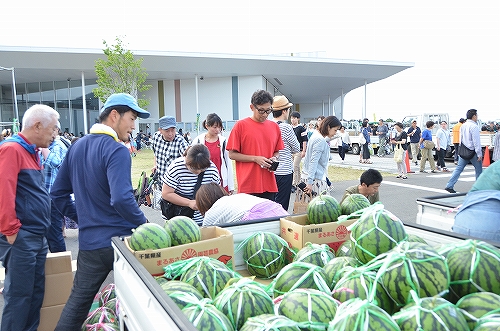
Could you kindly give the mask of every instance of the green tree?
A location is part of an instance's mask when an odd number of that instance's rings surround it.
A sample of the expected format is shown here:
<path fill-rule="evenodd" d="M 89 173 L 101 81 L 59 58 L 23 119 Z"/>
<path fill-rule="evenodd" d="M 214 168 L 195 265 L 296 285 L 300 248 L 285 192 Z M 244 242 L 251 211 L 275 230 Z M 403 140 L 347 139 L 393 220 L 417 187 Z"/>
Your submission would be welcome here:
<path fill-rule="evenodd" d="M 95 61 L 95 69 L 97 77 L 97 83 L 98 87 L 93 89 L 93 94 L 103 102 L 113 93 L 128 93 L 136 98 L 140 107 L 145 108 L 149 105 L 150 100 L 144 98 L 145 94 L 139 94 L 148 90 L 153 86 L 145 84 L 148 75 L 145 68 L 142 67 L 143 58 L 135 59 L 133 53 L 125 48 L 121 38 L 115 37 L 116 45 L 110 45 L 104 40 L 105 49 L 103 51 L 108 59 L 99 59 Z"/>

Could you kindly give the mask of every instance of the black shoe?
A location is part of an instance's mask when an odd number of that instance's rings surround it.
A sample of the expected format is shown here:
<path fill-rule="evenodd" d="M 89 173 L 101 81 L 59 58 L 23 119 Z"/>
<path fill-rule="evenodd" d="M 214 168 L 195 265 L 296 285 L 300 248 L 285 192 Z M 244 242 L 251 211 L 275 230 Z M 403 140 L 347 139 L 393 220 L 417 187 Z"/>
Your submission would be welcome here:
<path fill-rule="evenodd" d="M 445 188 L 446 191 L 450 193 L 458 193 L 452 188 Z"/>

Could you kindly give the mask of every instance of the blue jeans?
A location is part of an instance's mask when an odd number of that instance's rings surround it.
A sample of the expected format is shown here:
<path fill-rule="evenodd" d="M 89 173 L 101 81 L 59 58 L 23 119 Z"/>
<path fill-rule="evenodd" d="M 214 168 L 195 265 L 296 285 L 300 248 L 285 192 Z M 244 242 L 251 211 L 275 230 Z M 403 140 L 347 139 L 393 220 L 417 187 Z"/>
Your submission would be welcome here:
<path fill-rule="evenodd" d="M 0 261 L 1 259 L 6 270 L 4 288 L 4 304 L 1 327 L 2 331 L 7 330 L 11 331 L 18 330 L 37 330 L 40 320 L 40 311 L 44 297 L 45 287 L 45 264 L 48 248 L 45 236 L 28 232 L 21 228 L 13 245 L 8 244 L 5 235 L 0 235 Z"/>
<path fill-rule="evenodd" d="M 80 250 L 78 254 L 77 263 L 77 268 L 71 293 L 69 298 L 61 314 L 61 316 L 55 329 L 57 331 L 80 331 L 83 323 L 87 316 L 95 296 L 98 292 L 102 284 L 108 276 L 109 272 L 113 270 L 114 252 L 112 247 L 101 248 L 101 249 L 85 251 Z"/>
<path fill-rule="evenodd" d="M 463 171 L 465 167 L 469 162 L 468 160 L 466 160 L 459 156 L 459 159 L 457 167 L 455 168 L 449 181 L 446 186 L 446 188 L 453 188 L 456 183 L 457 182 L 460 175 Z M 473 158 L 469 161 L 472 163 L 475 169 L 475 174 L 476 180 L 482 172 L 482 162 L 478 161 L 477 154 L 475 154 Z"/>
<path fill-rule="evenodd" d="M 64 221 L 64 217 L 55 206 L 53 202 L 51 202 L 51 224 L 46 235 L 49 247 L 50 252 L 54 253 L 57 252 L 61 252 L 66 251 L 66 246 L 62 230 L 62 225 Z"/>

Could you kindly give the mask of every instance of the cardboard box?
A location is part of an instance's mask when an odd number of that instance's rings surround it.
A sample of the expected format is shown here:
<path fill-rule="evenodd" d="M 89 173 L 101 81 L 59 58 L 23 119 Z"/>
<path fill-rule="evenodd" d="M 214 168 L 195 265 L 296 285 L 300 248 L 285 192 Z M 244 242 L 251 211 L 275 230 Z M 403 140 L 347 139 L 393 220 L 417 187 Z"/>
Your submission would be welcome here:
<path fill-rule="evenodd" d="M 48 307 L 41 308 L 40 315 L 40 323 L 37 330 L 40 331 L 53 331 L 55 328 L 60 318 L 61 313 L 65 305 L 66 304 L 57 305 Z"/>
<path fill-rule="evenodd" d="M 234 248 L 233 235 L 230 231 L 216 226 L 206 227 L 201 228 L 201 241 L 189 244 L 176 246 L 157 250 L 134 251 L 130 248 L 129 241 L 130 237 L 125 237 L 125 244 L 127 247 L 148 271 L 154 276 L 163 275 L 165 266 L 178 261 L 198 256 L 208 256 L 220 260 L 233 269 Z"/>
<path fill-rule="evenodd" d="M 71 264 L 71 254 L 70 250 L 65 252 L 55 253 L 48 253 L 45 266 L 45 289 L 44 300 L 41 307 L 47 307 L 59 305 L 64 305 L 67 301 L 69 297 L 73 283 L 73 276 Z"/>
<path fill-rule="evenodd" d="M 357 220 L 354 219 L 338 222 L 319 224 L 315 224 L 307 225 L 308 218 L 306 213 L 301 215 L 289 216 L 280 219 L 281 235 L 294 250 L 299 250 L 308 242 L 319 244 L 328 244 L 332 249 L 337 250 L 340 245 L 346 240 L 349 239 L 350 231 L 346 228 Z"/>

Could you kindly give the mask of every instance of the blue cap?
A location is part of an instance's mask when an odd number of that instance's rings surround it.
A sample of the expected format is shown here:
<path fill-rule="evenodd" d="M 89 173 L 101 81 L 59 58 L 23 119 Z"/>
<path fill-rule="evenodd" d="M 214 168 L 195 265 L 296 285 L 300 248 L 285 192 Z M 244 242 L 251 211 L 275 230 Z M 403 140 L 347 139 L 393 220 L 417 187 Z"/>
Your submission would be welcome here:
<path fill-rule="evenodd" d="M 164 130 L 174 127 L 176 127 L 176 120 L 173 116 L 169 116 L 168 115 L 161 117 L 159 120 L 159 128 L 162 129 L 166 129 Z"/>
<path fill-rule="evenodd" d="M 101 111 L 114 106 L 124 106 L 128 107 L 137 113 L 137 116 L 145 119 L 150 117 L 150 113 L 143 109 L 139 107 L 137 101 L 134 97 L 129 94 L 125 93 L 116 93 L 109 96 L 104 105 Z"/>

